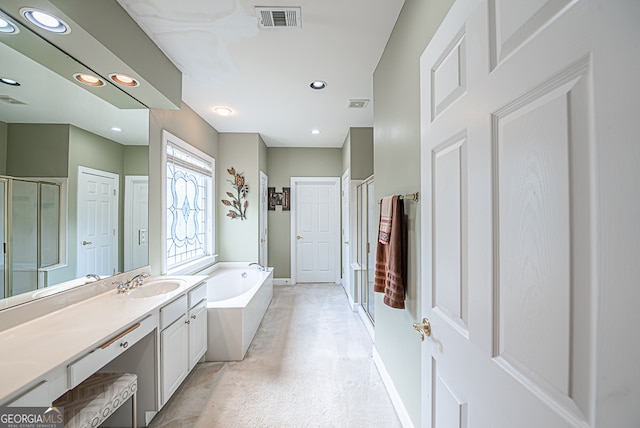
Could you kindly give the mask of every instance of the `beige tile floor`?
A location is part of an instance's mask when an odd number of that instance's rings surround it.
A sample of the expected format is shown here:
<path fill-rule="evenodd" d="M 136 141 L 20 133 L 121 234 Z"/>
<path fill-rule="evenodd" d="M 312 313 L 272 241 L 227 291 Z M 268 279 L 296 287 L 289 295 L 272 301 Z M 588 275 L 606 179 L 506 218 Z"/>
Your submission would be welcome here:
<path fill-rule="evenodd" d="M 392 428 L 401 426 L 372 358 L 372 343 L 359 316 L 350 310 L 345 293 L 341 286 L 333 284 L 303 284 L 274 287 L 274 296 L 270 306 L 244 360 L 239 362 L 199 364 L 168 403 L 150 424 L 151 428 L 198 427 L 264 428 L 299 427 L 325 427 Z"/>

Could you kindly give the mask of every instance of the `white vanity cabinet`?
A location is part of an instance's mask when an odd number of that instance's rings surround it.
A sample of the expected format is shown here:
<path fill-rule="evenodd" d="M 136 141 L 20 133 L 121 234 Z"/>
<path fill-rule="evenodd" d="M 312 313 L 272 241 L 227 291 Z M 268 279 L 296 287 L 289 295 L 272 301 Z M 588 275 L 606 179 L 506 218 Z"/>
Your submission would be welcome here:
<path fill-rule="evenodd" d="M 168 304 L 160 309 L 160 366 L 161 406 L 164 406 L 183 381 L 191 370 L 206 351 L 206 293 L 205 284 L 202 284 Z"/>
<path fill-rule="evenodd" d="M 207 332 L 206 291 L 206 283 L 198 286 L 188 293 L 189 309 L 189 351 L 189 371 L 193 369 L 197 363 L 204 355 L 207 349 Z"/>
<path fill-rule="evenodd" d="M 160 337 L 160 367 L 161 405 L 164 406 L 169 399 L 186 377 L 188 372 L 188 333 L 189 335 L 187 320 L 187 296 L 184 295 L 160 309 L 161 328 Z"/>

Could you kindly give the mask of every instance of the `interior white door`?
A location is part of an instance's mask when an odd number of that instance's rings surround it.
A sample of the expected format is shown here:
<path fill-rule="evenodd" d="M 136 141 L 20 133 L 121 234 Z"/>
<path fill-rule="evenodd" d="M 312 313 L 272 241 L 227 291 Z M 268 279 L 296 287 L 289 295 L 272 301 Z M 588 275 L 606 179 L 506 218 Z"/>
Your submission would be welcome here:
<path fill-rule="evenodd" d="M 625 286 L 598 281 L 598 269 L 614 270 L 623 284 L 637 283 L 637 270 L 606 269 L 637 245 L 638 237 L 632 243 L 620 228 L 637 229 L 631 215 L 615 218 L 614 212 L 637 211 L 639 171 L 627 158 L 638 154 L 631 131 L 612 139 L 611 130 L 631 129 L 627 110 L 638 112 L 638 101 L 623 94 L 639 85 L 633 80 L 638 71 L 638 2 L 469 0 L 456 2 L 421 57 L 422 190 L 431 193 L 422 210 L 422 309 L 433 330 L 423 347 L 424 427 L 552 427 L 637 426 L 639 416 L 628 402 L 638 398 L 638 351 L 633 351 L 635 362 L 597 341 L 624 344 L 623 332 L 597 329 L 605 319 L 612 325 L 637 325 L 640 320 L 637 309 L 618 315 L 615 305 L 625 305 L 618 296 L 607 308 L 596 297 L 610 286 L 631 297 Z M 623 396 L 603 398 L 602 385 L 625 392 Z M 598 251 L 598 239 L 605 235 L 613 256 Z"/>
<path fill-rule="evenodd" d="M 125 271 L 148 265 L 148 188 L 148 176 L 125 176 L 125 192 L 124 253 L 124 267 Z"/>
<path fill-rule="evenodd" d="M 346 170 L 342 177 L 341 199 L 342 215 L 342 268 L 341 272 L 342 278 L 342 283 L 345 290 L 351 301 L 353 301 L 353 295 L 351 283 L 351 260 L 350 253 L 351 255 L 350 229 L 350 171 Z"/>
<path fill-rule="evenodd" d="M 334 282 L 340 277 L 337 273 L 340 257 L 338 214 L 339 200 L 338 196 L 339 178 L 328 181 L 319 179 L 312 181 L 299 181 L 294 183 L 295 195 L 294 199 L 295 207 L 295 223 L 294 234 L 295 238 L 296 274 L 296 282 L 304 283 L 313 282 Z"/>
<path fill-rule="evenodd" d="M 78 209 L 77 213 L 78 235 L 78 258 L 77 273 L 79 277 L 90 273 L 101 275 L 112 275 L 118 271 L 118 197 L 119 175 L 79 166 L 78 181 Z"/>
<path fill-rule="evenodd" d="M 264 172 L 260 171 L 260 205 L 259 228 L 260 241 L 259 262 L 262 266 L 268 266 L 268 177 Z"/>

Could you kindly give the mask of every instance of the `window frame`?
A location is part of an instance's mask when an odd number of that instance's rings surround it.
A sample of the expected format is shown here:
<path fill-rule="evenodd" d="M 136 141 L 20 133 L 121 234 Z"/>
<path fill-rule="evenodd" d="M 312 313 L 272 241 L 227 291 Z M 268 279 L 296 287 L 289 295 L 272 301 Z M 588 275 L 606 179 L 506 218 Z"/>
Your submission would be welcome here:
<path fill-rule="evenodd" d="M 205 153 L 167 131 L 168 130 L 162 130 L 162 178 L 161 182 L 162 206 L 161 246 L 162 256 L 161 258 L 163 275 L 182 275 L 195 273 L 215 263 L 216 256 L 215 251 L 216 221 L 215 200 L 216 196 L 215 167 L 215 159 L 209 155 Z M 171 268 L 168 267 L 167 254 L 167 144 L 174 145 L 181 150 L 200 158 L 212 164 L 211 180 L 210 201 L 207 201 L 207 208 L 210 214 L 209 218 L 211 222 L 209 226 L 211 232 L 206 241 L 208 255 L 206 255 Z"/>

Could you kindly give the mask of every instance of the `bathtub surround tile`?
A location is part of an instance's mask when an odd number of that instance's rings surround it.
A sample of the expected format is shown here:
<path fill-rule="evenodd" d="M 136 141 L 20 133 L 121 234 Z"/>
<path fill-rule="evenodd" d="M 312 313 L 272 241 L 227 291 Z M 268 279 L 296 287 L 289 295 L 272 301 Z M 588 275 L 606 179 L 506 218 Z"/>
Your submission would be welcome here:
<path fill-rule="evenodd" d="M 307 284 L 302 285 L 274 287 L 274 297 L 244 360 L 239 362 L 199 364 L 151 424 L 150 428 L 215 427 L 251 428 L 322 427 L 368 427 L 392 428 L 401 426 L 372 358 L 372 343 L 358 315 L 351 311 L 343 288 L 334 284 Z"/>

